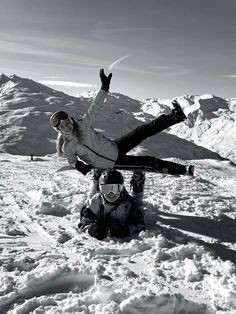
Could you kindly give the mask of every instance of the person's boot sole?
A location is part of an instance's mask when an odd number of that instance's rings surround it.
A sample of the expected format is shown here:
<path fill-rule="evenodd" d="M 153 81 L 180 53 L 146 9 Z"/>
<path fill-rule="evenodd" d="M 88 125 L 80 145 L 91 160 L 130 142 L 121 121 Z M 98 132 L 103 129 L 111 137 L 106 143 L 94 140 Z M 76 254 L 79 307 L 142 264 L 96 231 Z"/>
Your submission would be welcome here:
<path fill-rule="evenodd" d="M 182 109 L 179 103 L 175 100 L 172 101 L 172 105 L 173 105 L 175 110 L 177 110 L 177 114 L 180 118 L 180 119 L 184 120 L 188 119 L 187 118 Z"/>

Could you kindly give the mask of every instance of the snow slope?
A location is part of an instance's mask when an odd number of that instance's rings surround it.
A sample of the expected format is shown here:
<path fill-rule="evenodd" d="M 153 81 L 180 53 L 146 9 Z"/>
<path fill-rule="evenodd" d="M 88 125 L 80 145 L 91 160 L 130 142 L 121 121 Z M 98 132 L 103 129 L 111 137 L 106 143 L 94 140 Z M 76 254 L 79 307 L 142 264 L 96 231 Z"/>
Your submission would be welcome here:
<path fill-rule="evenodd" d="M 194 161 L 197 171 L 195 177 L 161 175 L 148 173 L 145 187 L 144 210 L 147 230 L 135 237 L 122 240 L 109 238 L 103 241 L 98 241 L 83 233 L 79 233 L 76 227 L 79 220 L 79 213 L 91 180 L 91 175 L 84 177 L 76 171 L 55 172 L 67 162 L 52 156 L 44 156 L 32 162 L 28 156 L 1 154 L 1 185 L 0 214 L 1 218 L 0 251 L 0 276 L 1 280 L 0 295 L 0 313 L 18 314 L 35 313 L 51 314 L 60 313 L 132 314 L 181 313 L 235 313 L 236 309 L 236 221 L 236 169 L 229 161 L 205 160 Z M 126 186 L 129 187 L 131 172 L 124 172 Z"/>
<path fill-rule="evenodd" d="M 223 157 L 225 157 L 236 163 L 236 99 L 227 100 L 222 98 L 210 95 L 192 96 L 194 95 L 188 95 L 176 98 L 181 105 L 187 115 L 188 121 L 174 126 L 168 132 L 188 140 L 191 140 L 198 145 L 200 145 L 218 153 Z M 149 99 L 144 101 L 143 100 L 142 110 L 155 116 L 163 112 L 167 112 L 170 105 L 170 100 L 156 99 Z"/>
<path fill-rule="evenodd" d="M 7 79 L 10 79 L 0 86 L 0 128 L 1 132 L 0 143 L 0 150 L 13 154 L 28 155 L 32 154 L 38 156 L 44 155 L 51 152 L 55 152 L 55 145 L 54 141 L 56 137 L 56 133 L 52 129 L 49 124 L 50 115 L 55 111 L 72 106 L 73 108 L 77 107 L 81 113 L 86 109 L 86 101 L 82 104 L 79 100 L 75 98 L 54 90 L 31 80 L 18 77 L 14 75 Z M 4 81 L 6 81 L 6 76 L 4 76 Z"/>
<path fill-rule="evenodd" d="M 95 96 L 95 92 L 81 94 L 80 97 L 76 98 L 57 91 L 38 83 L 28 79 L 18 77 L 14 75 L 8 79 L 5 75 L 1 77 L 0 94 L 0 100 L 1 104 L 0 111 L 0 151 L 14 154 L 43 156 L 46 154 L 55 152 L 55 141 L 57 134 L 50 126 L 49 121 L 50 116 L 54 111 L 61 110 L 65 110 L 73 116 L 83 115 Z M 123 135 L 141 123 L 150 121 L 154 117 L 142 110 L 140 101 L 128 97 L 120 94 L 111 94 L 102 108 L 97 117 L 95 125 L 98 129 L 108 136 L 115 138 Z M 208 149 L 199 146 L 190 141 L 176 137 L 176 135 L 163 132 L 143 142 L 136 153 L 149 154 L 162 158 L 200 159 L 204 158 L 219 159 L 218 155 Z M 181 124 L 187 125 L 187 121 Z"/>

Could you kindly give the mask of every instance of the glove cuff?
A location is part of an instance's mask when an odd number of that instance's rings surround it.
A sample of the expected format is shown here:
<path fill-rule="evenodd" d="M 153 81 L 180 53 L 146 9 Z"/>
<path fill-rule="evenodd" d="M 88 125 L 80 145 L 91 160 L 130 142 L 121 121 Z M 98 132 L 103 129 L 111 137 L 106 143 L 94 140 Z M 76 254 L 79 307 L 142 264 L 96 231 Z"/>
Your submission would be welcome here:
<path fill-rule="evenodd" d="M 84 175 L 85 175 L 89 172 L 90 172 L 92 168 L 91 166 L 84 163 L 78 160 L 77 160 L 75 164 L 75 168 Z"/>
<path fill-rule="evenodd" d="M 108 86 L 104 84 L 102 84 L 101 89 L 102 90 L 107 91 L 105 92 L 109 92 L 109 84 Z"/>

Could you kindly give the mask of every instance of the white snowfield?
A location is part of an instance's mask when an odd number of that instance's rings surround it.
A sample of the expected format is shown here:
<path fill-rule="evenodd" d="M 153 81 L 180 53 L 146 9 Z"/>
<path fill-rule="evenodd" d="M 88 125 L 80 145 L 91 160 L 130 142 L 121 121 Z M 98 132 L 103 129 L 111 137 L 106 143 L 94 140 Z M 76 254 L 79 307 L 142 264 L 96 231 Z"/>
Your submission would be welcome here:
<path fill-rule="evenodd" d="M 0 262 L 1 268 L 0 313 L 18 314 L 33 313 L 174 313 L 234 313 L 236 309 L 236 224 L 235 220 L 236 188 L 236 168 L 226 161 L 202 160 L 194 161 L 197 170 L 195 177 L 161 175 L 148 173 L 145 187 L 144 210 L 147 230 L 134 237 L 123 240 L 112 238 L 101 241 L 92 238 L 87 234 L 79 233 L 77 226 L 84 197 L 91 181 L 91 174 L 85 177 L 74 171 L 55 172 L 66 163 L 55 156 L 47 156 L 31 161 L 29 157 L 5 154 L 0 154 L 1 162 L 1 206 Z M 128 189 L 131 172 L 123 172 Z"/>
<path fill-rule="evenodd" d="M 204 134 L 198 137 L 202 147 L 188 142 L 202 126 L 200 122 L 189 120 L 182 125 L 192 122 L 195 130 L 187 139 L 186 132 L 176 129 L 186 140 L 165 132 L 146 142 L 135 151 L 144 154 L 153 154 L 183 163 L 193 163 L 196 168 L 195 177 L 165 175 L 147 173 L 146 180 L 144 202 L 146 229 L 137 236 L 124 239 L 109 238 L 99 241 L 78 230 L 77 225 L 91 180 L 91 173 L 84 177 L 75 170 L 59 172 L 57 170 L 67 165 L 66 161 L 55 156 L 55 134 L 47 123 L 51 112 L 67 108 L 70 113 L 83 113 L 91 102 L 91 97 L 74 98 L 29 80 L 1 76 L 2 84 L 0 96 L 1 103 L 0 112 L 1 143 L 0 170 L 0 313 L 19 314 L 89 313 L 102 314 L 183 314 L 236 313 L 236 173 L 234 148 L 231 141 L 233 134 L 225 132 L 226 124 L 222 126 L 209 142 L 205 144 Z M 154 100 L 145 100 L 146 108 L 141 111 L 141 102 L 118 94 L 112 94 L 98 118 L 97 127 L 115 137 L 140 123 L 137 118 L 146 122 L 154 116 Z M 220 148 L 215 150 L 233 161 L 223 160 L 213 151 L 212 143 L 223 134 L 222 139 L 231 149 L 231 154 L 226 156 Z M 217 117 L 212 118 L 212 110 L 202 121 L 210 120 L 209 125 L 224 120 L 220 112 L 213 110 Z M 225 101 L 231 109 L 224 109 L 227 121 L 235 119 L 233 100 Z M 170 105 L 170 100 L 163 103 L 159 100 L 158 110 L 165 112 Z M 127 190 L 132 172 L 124 171 Z M 201 110 L 196 113 L 191 104 L 189 116 L 200 114 Z M 200 98 L 208 101 L 211 96 L 205 95 Z M 43 157 L 43 148 L 48 154 Z M 175 126 L 167 130 L 172 133 Z M 34 162 L 29 156 L 34 154 Z M 182 104 L 186 98 L 180 98 Z M 201 103 L 199 98 L 196 107 Z M 232 123 L 231 130 L 236 126 Z"/>

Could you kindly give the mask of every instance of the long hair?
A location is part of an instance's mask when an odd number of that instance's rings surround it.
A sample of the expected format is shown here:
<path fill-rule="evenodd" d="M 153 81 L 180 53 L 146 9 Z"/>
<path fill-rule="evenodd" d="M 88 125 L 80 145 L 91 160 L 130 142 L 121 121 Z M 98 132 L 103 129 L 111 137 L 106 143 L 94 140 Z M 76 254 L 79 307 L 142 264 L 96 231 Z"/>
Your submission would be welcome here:
<path fill-rule="evenodd" d="M 64 156 L 65 148 L 66 144 L 72 139 L 65 136 L 59 132 L 58 135 L 56 143 L 56 149 L 59 157 L 66 157 Z M 73 122 L 74 127 L 73 132 L 71 135 L 73 139 L 75 139 L 76 142 L 80 144 L 82 142 L 83 136 L 81 129 L 79 127 L 78 123 L 75 122 L 74 118 L 71 118 Z"/>

